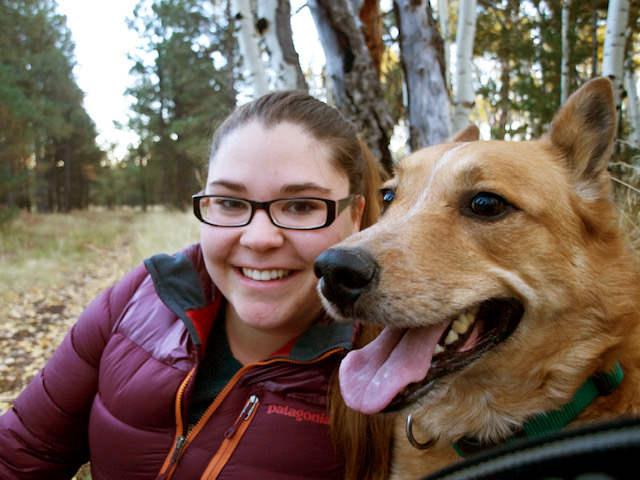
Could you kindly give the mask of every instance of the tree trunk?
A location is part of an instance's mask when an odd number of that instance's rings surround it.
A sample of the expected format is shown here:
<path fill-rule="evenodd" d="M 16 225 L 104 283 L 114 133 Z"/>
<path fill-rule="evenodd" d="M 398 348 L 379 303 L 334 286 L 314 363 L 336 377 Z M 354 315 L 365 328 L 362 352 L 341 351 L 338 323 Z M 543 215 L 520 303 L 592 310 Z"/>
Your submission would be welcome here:
<path fill-rule="evenodd" d="M 412 151 L 428 146 L 440 143 L 450 136 L 450 120 L 449 116 L 450 102 L 449 95 L 446 87 L 443 42 L 432 14 L 429 0 L 395 0 L 399 29 L 402 64 L 405 75 L 408 100 L 407 109 L 407 118 L 409 126 L 409 144 Z"/>
<path fill-rule="evenodd" d="M 290 21 L 291 9 L 289 0 L 259 0 L 258 4 L 258 33 L 263 36 L 268 49 L 271 69 L 275 76 L 275 88 L 279 90 L 297 89 L 307 91 L 307 86 L 299 62 L 299 58 L 294 46 Z"/>
<path fill-rule="evenodd" d="M 441 36 L 444 42 L 444 61 L 445 69 L 444 73 L 445 77 L 445 84 L 448 91 L 451 89 L 451 75 L 450 70 L 451 66 L 450 57 L 450 35 L 451 35 L 449 27 L 448 2 L 447 0 L 438 0 L 438 16 Z"/>
<path fill-rule="evenodd" d="M 502 44 L 499 48 L 499 60 L 501 71 L 498 119 L 498 126 L 494 133 L 496 139 L 504 139 L 506 135 L 508 127 L 510 124 L 510 104 L 511 82 L 511 48 L 508 43 L 508 39 L 515 23 L 513 16 L 514 6 L 512 5 L 513 0 L 508 0 L 504 8 L 504 20 L 502 36 Z"/>
<path fill-rule="evenodd" d="M 257 41 L 258 36 L 256 30 L 250 0 L 232 0 L 232 15 L 236 18 L 236 22 L 240 52 L 242 56 L 246 74 L 245 78 L 253 90 L 253 96 L 256 98 L 268 92 L 269 88 L 268 81 L 263 62 L 262 63 L 260 48 Z"/>
<path fill-rule="evenodd" d="M 591 9 L 592 7 L 591 21 L 591 78 L 594 78 L 598 76 L 598 52 L 599 44 L 597 31 L 598 29 L 598 0 L 591 0 Z"/>
<path fill-rule="evenodd" d="M 34 146 L 35 157 L 36 163 L 35 167 L 36 171 L 36 209 L 38 213 L 51 213 L 51 201 L 50 196 L 51 184 L 49 172 L 51 167 L 46 162 L 46 157 L 44 153 L 44 149 L 41 138 L 36 138 Z"/>
<path fill-rule="evenodd" d="M 629 116 L 630 129 L 630 133 L 628 141 L 633 148 L 640 149 L 640 101 L 638 97 L 637 85 L 633 59 L 628 59 L 626 63 L 625 74 L 625 82 L 627 94 L 627 100 Z M 640 157 L 636 156 L 638 162 L 640 162 Z"/>
<path fill-rule="evenodd" d="M 613 84 L 616 109 L 618 113 L 616 120 L 618 125 L 621 108 L 621 103 L 624 90 L 624 72 L 625 29 L 627 25 L 629 10 L 629 0 L 610 0 L 608 8 L 603 53 L 602 75 L 610 78 Z"/>
<path fill-rule="evenodd" d="M 382 38 L 382 33 L 383 27 L 381 9 L 379 0 L 351 0 L 353 11 L 356 12 L 361 23 L 360 28 L 363 33 L 366 44 L 377 72 L 380 74 L 383 55 L 384 53 L 384 44 Z"/>
<path fill-rule="evenodd" d="M 470 111 L 475 102 L 475 97 L 472 82 L 471 72 L 473 53 L 473 44 L 475 35 L 476 17 L 476 0 L 460 0 L 456 41 L 457 52 L 456 55 L 456 84 L 453 106 L 453 129 L 456 133 L 469 124 Z"/>
<path fill-rule="evenodd" d="M 327 74 L 331 80 L 333 101 L 346 118 L 353 122 L 375 157 L 387 172 L 391 171 L 393 166 L 389 146 L 389 142 L 393 127 L 393 123 L 389 107 L 384 100 L 381 83 L 361 32 L 357 27 L 354 16 L 346 0 L 309 0 L 308 4 L 325 54 Z"/>
<path fill-rule="evenodd" d="M 237 94 L 235 86 L 235 75 L 234 70 L 236 65 L 235 34 L 235 24 L 233 17 L 231 4 L 232 0 L 227 0 L 225 7 L 225 15 L 227 22 L 228 28 L 224 30 L 222 46 L 224 50 L 224 54 L 227 63 L 224 67 L 224 75 L 229 87 L 227 90 L 228 94 L 227 103 L 231 111 L 236 104 Z"/>
<path fill-rule="evenodd" d="M 66 140 L 66 144 L 64 148 L 65 156 L 63 160 L 64 176 L 64 186 L 63 207 L 63 211 L 66 213 L 70 212 L 72 207 L 71 191 L 72 189 L 72 163 L 70 157 L 70 150 L 68 143 L 71 140 Z"/>
<path fill-rule="evenodd" d="M 565 103 L 569 95 L 570 50 L 569 41 L 570 2 L 570 0 L 563 0 L 562 5 L 562 33 L 561 46 L 562 50 L 561 71 L 561 105 Z"/>

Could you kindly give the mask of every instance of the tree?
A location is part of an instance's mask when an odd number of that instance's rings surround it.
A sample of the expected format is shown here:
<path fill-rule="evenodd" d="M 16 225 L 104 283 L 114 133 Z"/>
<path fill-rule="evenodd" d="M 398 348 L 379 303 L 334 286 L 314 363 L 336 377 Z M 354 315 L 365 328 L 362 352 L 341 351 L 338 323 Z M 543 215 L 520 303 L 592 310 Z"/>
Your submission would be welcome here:
<path fill-rule="evenodd" d="M 632 59 L 627 59 L 625 71 L 625 87 L 626 87 L 630 129 L 629 143 L 633 148 L 640 149 L 640 101 L 638 97 L 636 77 Z"/>
<path fill-rule="evenodd" d="M 444 43 L 434 20 L 429 0 L 395 0 L 396 12 L 399 26 L 401 55 L 406 82 L 408 100 L 407 105 L 407 117 L 409 125 L 409 143 L 412 151 L 442 142 L 450 135 L 449 109 L 450 103 L 448 91 L 446 87 L 444 56 Z"/>
<path fill-rule="evenodd" d="M 55 13 L 55 2 L 51 0 L 8 0 L 0 2 L 0 205 L 10 208 L 17 207 L 31 210 L 35 204 L 40 212 L 67 211 L 73 208 L 86 208 L 92 169 L 102 155 L 95 143 L 95 126 L 82 106 L 83 94 L 76 84 L 73 74 L 73 52 L 75 48 L 66 25 L 66 19 Z"/>
<path fill-rule="evenodd" d="M 447 90 L 450 91 L 451 85 L 451 78 L 450 71 L 451 63 L 450 58 L 451 34 L 449 26 L 449 5 L 448 0 L 438 0 L 438 21 L 441 36 L 444 42 L 444 65 L 446 66 L 445 71 L 445 81 Z"/>
<path fill-rule="evenodd" d="M 569 95 L 569 72 L 570 68 L 569 43 L 570 13 L 570 0 L 563 0 L 562 5 L 562 27 L 561 46 L 562 50 L 561 75 L 561 96 L 560 103 L 564 104 Z"/>
<path fill-rule="evenodd" d="M 624 93 L 624 67 L 625 45 L 625 31 L 627 27 L 627 23 L 629 11 L 629 0 L 610 0 L 607 15 L 607 28 L 604 42 L 602 68 L 602 75 L 610 78 L 613 84 L 616 109 L 620 113 L 623 91 Z"/>
<path fill-rule="evenodd" d="M 237 27 L 238 43 L 244 66 L 244 77 L 248 84 L 253 90 L 253 97 L 259 97 L 269 91 L 269 84 L 265 68 L 261 58 L 261 52 L 258 43 L 258 35 L 253 18 L 253 14 L 250 0 L 231 0 L 232 10 L 232 14 L 236 21 Z"/>
<path fill-rule="evenodd" d="M 307 86 L 299 62 L 298 54 L 294 47 L 290 20 L 291 8 L 289 0 L 262 0 L 257 2 L 258 8 L 258 32 L 264 39 L 269 56 L 270 69 L 274 75 L 274 88 L 280 90 L 297 89 L 307 91 Z"/>
<path fill-rule="evenodd" d="M 377 72 L 381 73 L 381 66 L 383 59 L 385 47 L 382 36 L 383 26 L 382 12 L 379 0 L 351 0 L 352 11 L 357 14 L 360 24 L 360 28 L 363 33 L 364 39 Z"/>
<path fill-rule="evenodd" d="M 385 101 L 379 77 L 361 31 L 357 26 L 356 17 L 346 0 L 308 0 L 308 5 L 314 20 L 325 55 L 327 72 L 331 82 L 333 101 L 346 117 L 354 123 L 374 155 L 386 171 L 391 171 L 393 163 L 389 149 L 389 142 L 393 128 L 393 124 L 388 106 Z"/>
<path fill-rule="evenodd" d="M 469 124 L 470 112 L 475 102 L 475 95 L 473 87 L 471 71 L 472 67 L 473 45 L 475 36 L 476 22 L 476 0 L 460 0 L 458 16 L 458 24 L 456 36 L 456 71 L 455 92 L 453 104 L 453 129 L 456 133 Z"/>
<path fill-rule="evenodd" d="M 188 208 L 190 195 L 204 187 L 200 182 L 208 153 L 209 138 L 214 128 L 235 106 L 235 99 L 230 94 L 234 85 L 228 83 L 228 65 L 225 54 L 226 39 L 225 30 L 229 26 L 216 24 L 227 17 L 222 10 L 209 10 L 204 2 L 197 0 L 156 0 L 147 10 L 143 1 L 137 5 L 130 23 L 147 42 L 144 51 L 138 57 L 132 71 L 138 82 L 127 91 L 135 98 L 132 116 L 128 126 L 141 137 L 141 143 L 129 156 L 138 162 L 131 165 L 132 175 L 141 176 L 139 169 L 155 170 L 155 175 L 142 174 L 142 178 L 159 178 L 154 190 L 145 192 L 145 201 L 160 202 L 169 207 Z M 151 63 L 146 60 L 151 55 L 155 58 Z"/>

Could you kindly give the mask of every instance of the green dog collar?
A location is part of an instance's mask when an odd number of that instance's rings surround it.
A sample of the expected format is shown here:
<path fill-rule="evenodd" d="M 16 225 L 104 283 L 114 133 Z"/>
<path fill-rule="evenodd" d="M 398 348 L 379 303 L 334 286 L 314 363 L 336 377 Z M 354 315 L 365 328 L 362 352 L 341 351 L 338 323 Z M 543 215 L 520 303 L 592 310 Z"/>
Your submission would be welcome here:
<path fill-rule="evenodd" d="M 620 364 L 617 360 L 612 370 L 608 372 L 601 372 L 587 379 L 579 388 L 571 401 L 560 408 L 535 417 L 525 422 L 521 430 L 514 433 L 514 438 L 524 437 L 535 438 L 551 432 L 559 430 L 571 423 L 581 412 L 599 396 L 610 395 L 621 382 L 624 375 Z M 464 438 L 452 444 L 458 454 L 463 457 L 480 450 L 493 446 L 494 445 L 479 444 L 470 439 Z"/>

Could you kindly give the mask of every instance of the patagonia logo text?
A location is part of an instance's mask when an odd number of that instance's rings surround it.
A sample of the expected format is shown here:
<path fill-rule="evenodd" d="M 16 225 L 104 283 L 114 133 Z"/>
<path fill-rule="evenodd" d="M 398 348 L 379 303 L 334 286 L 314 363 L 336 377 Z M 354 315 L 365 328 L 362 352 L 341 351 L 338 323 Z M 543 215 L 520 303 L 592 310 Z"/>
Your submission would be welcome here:
<path fill-rule="evenodd" d="M 329 417 L 323 413 L 314 413 L 301 409 L 297 409 L 286 406 L 270 404 L 268 407 L 267 414 L 269 415 L 273 414 L 286 416 L 294 418 L 297 421 L 308 421 L 328 425 L 330 421 Z"/>

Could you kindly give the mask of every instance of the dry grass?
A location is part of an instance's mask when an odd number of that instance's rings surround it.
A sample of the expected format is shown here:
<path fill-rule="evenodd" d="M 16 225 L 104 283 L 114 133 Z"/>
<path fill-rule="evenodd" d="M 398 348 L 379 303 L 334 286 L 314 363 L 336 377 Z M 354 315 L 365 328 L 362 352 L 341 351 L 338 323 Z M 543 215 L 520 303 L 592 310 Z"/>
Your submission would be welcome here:
<path fill-rule="evenodd" d="M 637 166 L 635 168 L 623 163 L 612 163 L 611 168 L 613 194 L 616 202 L 620 210 L 620 227 L 628 236 L 632 247 L 636 252 L 640 252 L 640 170 Z"/>
<path fill-rule="evenodd" d="M 113 211 L 91 210 L 64 215 L 55 214 L 51 215 L 24 214 L 2 227 L 0 238 L 0 299 L 11 292 L 18 293 L 34 287 L 48 288 L 59 283 L 70 272 L 90 269 L 101 262 L 102 253 L 105 249 L 116 248 L 121 250 L 121 270 L 123 274 L 150 255 L 157 253 L 172 253 L 199 240 L 199 223 L 191 213 L 155 211 L 143 213 L 127 210 Z"/>

